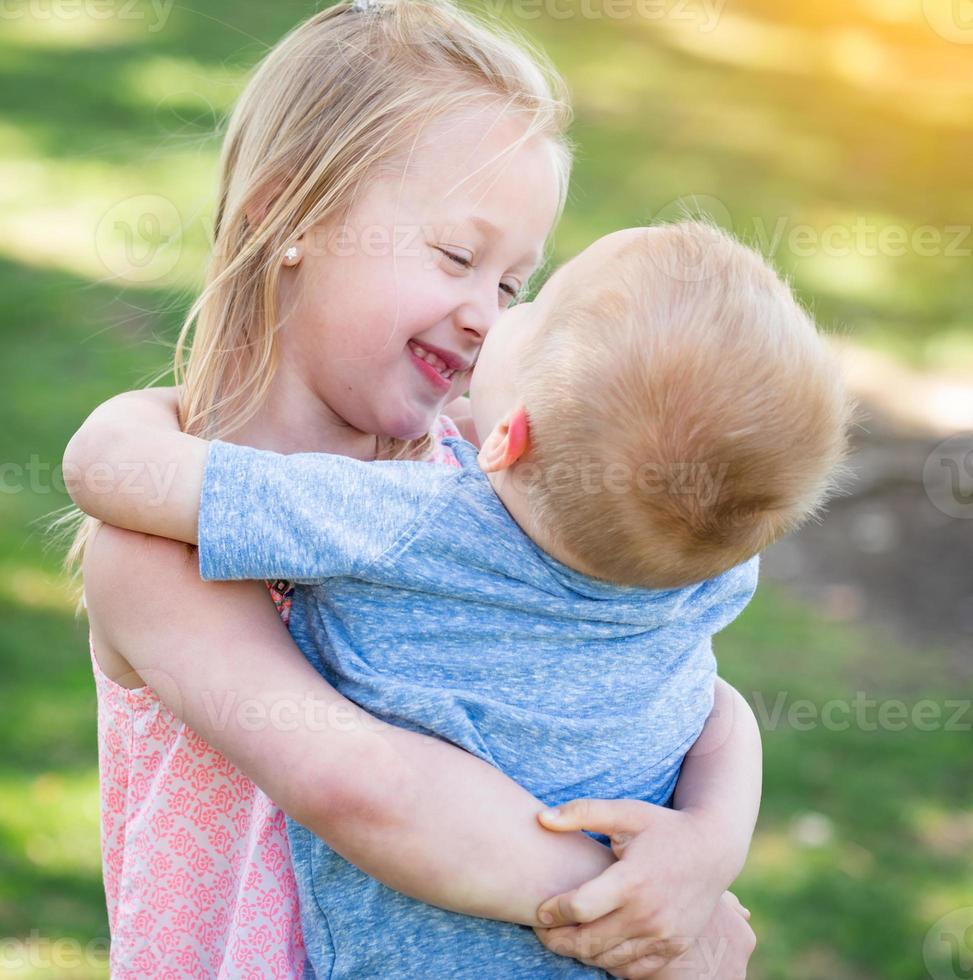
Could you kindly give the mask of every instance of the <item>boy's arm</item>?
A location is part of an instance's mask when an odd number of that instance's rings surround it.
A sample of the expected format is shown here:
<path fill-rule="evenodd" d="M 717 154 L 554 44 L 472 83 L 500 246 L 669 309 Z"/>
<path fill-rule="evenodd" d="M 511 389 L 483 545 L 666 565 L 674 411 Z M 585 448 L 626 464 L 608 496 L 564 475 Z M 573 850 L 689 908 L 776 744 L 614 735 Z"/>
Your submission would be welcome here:
<path fill-rule="evenodd" d="M 714 870 L 722 874 L 726 889 L 742 870 L 748 853 L 760 805 L 762 781 L 762 749 L 759 727 L 750 705 L 737 690 L 717 676 L 714 693 L 714 707 L 699 738 L 685 758 L 675 791 L 673 804 L 676 809 L 696 816 L 708 830 L 707 835 L 714 847 Z"/>
<path fill-rule="evenodd" d="M 674 809 L 628 800 L 576 800 L 540 815 L 541 824 L 553 830 L 575 831 L 582 829 L 608 834 L 619 862 L 594 880 L 542 904 L 538 915 L 548 928 L 538 930 L 538 936 L 552 950 L 605 968 L 607 961 L 601 957 L 585 959 L 585 950 L 604 949 L 624 934 L 629 940 L 643 937 L 631 947 L 644 953 L 649 948 L 667 959 L 684 951 L 687 938 L 701 935 L 723 892 L 743 867 L 756 819 L 761 788 L 761 749 L 758 725 L 748 703 L 729 685 L 717 677 L 713 709 L 697 742 L 686 756 L 674 796 Z"/>
<path fill-rule="evenodd" d="M 218 441 L 210 442 L 179 432 L 173 414 L 130 393 L 97 408 L 72 439 L 65 452 L 65 482 L 75 503 L 88 514 L 114 526 L 199 545 L 201 574 L 208 580 L 284 578 L 296 582 L 309 582 L 349 574 L 384 552 L 415 519 L 436 478 L 428 464 L 367 463 L 337 455 L 320 453 L 278 454 Z"/>

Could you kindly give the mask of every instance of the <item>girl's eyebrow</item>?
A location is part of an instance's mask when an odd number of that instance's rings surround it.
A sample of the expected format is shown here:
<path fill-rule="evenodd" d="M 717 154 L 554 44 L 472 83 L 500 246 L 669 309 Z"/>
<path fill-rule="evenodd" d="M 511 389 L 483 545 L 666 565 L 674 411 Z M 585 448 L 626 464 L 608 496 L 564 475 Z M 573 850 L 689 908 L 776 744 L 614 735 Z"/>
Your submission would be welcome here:
<path fill-rule="evenodd" d="M 482 231 L 489 235 L 497 238 L 500 234 L 500 229 L 494 224 L 484 217 L 480 215 L 472 214 L 469 219 L 470 223 L 477 227 Z"/>
<path fill-rule="evenodd" d="M 473 214 L 468 218 L 469 222 L 480 230 L 485 234 L 495 239 L 501 237 L 501 231 L 497 226 L 482 215 Z M 531 268 L 535 268 L 540 264 L 543 257 L 541 250 L 536 250 L 529 256 L 525 257 L 525 264 L 529 265 Z"/>

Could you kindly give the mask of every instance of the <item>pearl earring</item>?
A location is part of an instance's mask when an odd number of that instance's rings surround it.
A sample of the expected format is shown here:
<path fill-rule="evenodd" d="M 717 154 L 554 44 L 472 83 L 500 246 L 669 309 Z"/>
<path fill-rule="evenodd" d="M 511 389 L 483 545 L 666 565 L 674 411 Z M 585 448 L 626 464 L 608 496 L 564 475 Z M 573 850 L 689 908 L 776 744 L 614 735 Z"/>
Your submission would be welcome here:
<path fill-rule="evenodd" d="M 284 265 L 295 265 L 299 258 L 299 251 L 297 245 L 291 245 L 284 253 Z"/>

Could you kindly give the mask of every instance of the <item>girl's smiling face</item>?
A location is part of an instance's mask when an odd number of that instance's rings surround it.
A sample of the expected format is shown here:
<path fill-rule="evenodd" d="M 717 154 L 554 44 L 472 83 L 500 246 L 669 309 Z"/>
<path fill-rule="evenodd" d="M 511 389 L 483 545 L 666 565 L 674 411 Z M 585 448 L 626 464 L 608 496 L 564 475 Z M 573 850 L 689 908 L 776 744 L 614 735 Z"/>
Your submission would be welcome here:
<path fill-rule="evenodd" d="M 472 366 L 487 332 L 542 261 L 544 245 L 556 217 L 559 201 L 555 148 L 547 137 L 537 136 L 510 150 L 523 131 L 519 120 L 491 109 L 431 124 L 408 165 L 408 173 L 383 176 L 370 182 L 341 226 L 318 226 L 301 238 L 299 264 L 282 272 L 281 289 L 280 374 L 305 388 L 342 423 L 366 433 L 412 440 L 426 434 L 445 403 L 467 390 Z"/>

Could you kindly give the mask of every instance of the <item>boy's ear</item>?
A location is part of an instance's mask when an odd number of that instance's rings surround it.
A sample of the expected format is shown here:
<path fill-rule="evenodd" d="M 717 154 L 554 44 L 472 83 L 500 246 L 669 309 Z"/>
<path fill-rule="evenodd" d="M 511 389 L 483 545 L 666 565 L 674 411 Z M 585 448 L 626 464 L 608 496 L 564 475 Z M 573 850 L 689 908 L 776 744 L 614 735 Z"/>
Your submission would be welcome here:
<path fill-rule="evenodd" d="M 500 419 L 484 441 L 477 458 L 480 468 L 484 473 L 497 472 L 508 468 L 524 455 L 530 444 L 529 423 L 526 411 L 522 403 L 518 402 L 514 408 Z"/>

